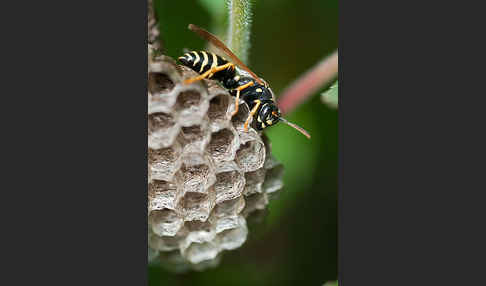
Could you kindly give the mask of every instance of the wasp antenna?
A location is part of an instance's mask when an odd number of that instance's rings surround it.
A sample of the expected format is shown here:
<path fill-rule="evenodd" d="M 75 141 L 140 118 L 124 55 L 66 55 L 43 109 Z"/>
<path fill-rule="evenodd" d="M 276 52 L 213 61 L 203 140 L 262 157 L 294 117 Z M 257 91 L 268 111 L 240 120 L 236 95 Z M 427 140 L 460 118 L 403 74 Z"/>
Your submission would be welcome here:
<path fill-rule="evenodd" d="M 309 133 L 305 130 L 299 126 L 298 126 L 295 124 L 290 122 L 282 117 L 278 118 L 286 124 L 292 127 L 301 133 L 309 139 L 311 139 L 311 137 Z"/>

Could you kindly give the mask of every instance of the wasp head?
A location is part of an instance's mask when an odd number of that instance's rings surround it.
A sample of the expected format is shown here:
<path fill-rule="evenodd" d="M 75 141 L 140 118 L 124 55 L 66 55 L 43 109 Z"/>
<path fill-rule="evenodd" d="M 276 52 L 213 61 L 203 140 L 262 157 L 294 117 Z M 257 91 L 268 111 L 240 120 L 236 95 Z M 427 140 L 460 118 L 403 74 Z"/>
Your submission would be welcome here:
<path fill-rule="evenodd" d="M 271 101 L 264 103 L 260 109 L 257 118 L 256 126 L 258 130 L 262 130 L 267 127 L 276 124 L 280 119 L 281 115 L 280 111 L 276 105 L 272 102 Z"/>

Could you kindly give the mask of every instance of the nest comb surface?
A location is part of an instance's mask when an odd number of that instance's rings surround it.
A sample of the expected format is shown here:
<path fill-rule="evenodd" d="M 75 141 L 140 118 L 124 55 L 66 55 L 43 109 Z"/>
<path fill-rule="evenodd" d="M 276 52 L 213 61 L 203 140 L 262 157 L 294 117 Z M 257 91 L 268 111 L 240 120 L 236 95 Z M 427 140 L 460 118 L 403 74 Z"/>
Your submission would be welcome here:
<path fill-rule="evenodd" d="M 223 250 L 231 250 L 239 247 L 245 242 L 248 232 L 246 218 L 255 211 L 265 209 L 269 199 L 282 188 L 282 178 L 283 167 L 271 156 L 269 142 L 252 127 L 245 133 L 243 125 L 249 113 L 249 107 L 242 100 L 237 115 L 230 117 L 235 105 L 235 98 L 215 82 L 210 80 L 205 80 L 188 85 L 181 83 L 184 79 L 196 76 L 195 72 L 183 66 L 177 65 L 173 59 L 163 56 L 152 58 L 152 49 L 149 45 L 148 78 L 148 202 L 149 260 L 163 263 L 169 262 L 183 268 L 202 268 L 216 265 Z"/>

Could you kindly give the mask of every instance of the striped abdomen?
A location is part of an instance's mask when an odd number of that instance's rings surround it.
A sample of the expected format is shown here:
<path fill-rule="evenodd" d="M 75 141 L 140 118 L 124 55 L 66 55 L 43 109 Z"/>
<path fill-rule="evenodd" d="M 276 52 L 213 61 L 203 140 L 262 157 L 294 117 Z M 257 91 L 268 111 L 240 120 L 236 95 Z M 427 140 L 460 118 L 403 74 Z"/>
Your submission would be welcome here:
<path fill-rule="evenodd" d="M 228 61 L 219 56 L 215 54 L 210 52 L 202 51 L 197 52 L 193 51 L 183 55 L 183 56 L 178 58 L 181 63 L 186 66 L 192 69 L 200 74 L 202 74 L 212 68 L 226 64 Z"/>

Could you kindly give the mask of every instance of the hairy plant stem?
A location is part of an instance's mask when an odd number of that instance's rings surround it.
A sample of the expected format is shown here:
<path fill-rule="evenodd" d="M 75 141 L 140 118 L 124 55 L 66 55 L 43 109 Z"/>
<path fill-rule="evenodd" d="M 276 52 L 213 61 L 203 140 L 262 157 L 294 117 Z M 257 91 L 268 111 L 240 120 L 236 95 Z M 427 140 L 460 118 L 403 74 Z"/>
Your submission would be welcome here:
<path fill-rule="evenodd" d="M 282 113 L 285 114 L 291 111 L 321 88 L 327 84 L 337 76 L 338 68 L 338 52 L 337 50 L 329 56 L 325 58 L 318 64 L 295 81 L 286 89 L 282 92 L 278 101 L 278 105 Z"/>
<path fill-rule="evenodd" d="M 250 43 L 251 12 L 251 4 L 250 0 L 228 0 L 229 16 L 229 21 L 227 43 L 230 49 L 246 64 L 248 64 L 248 59 Z"/>

